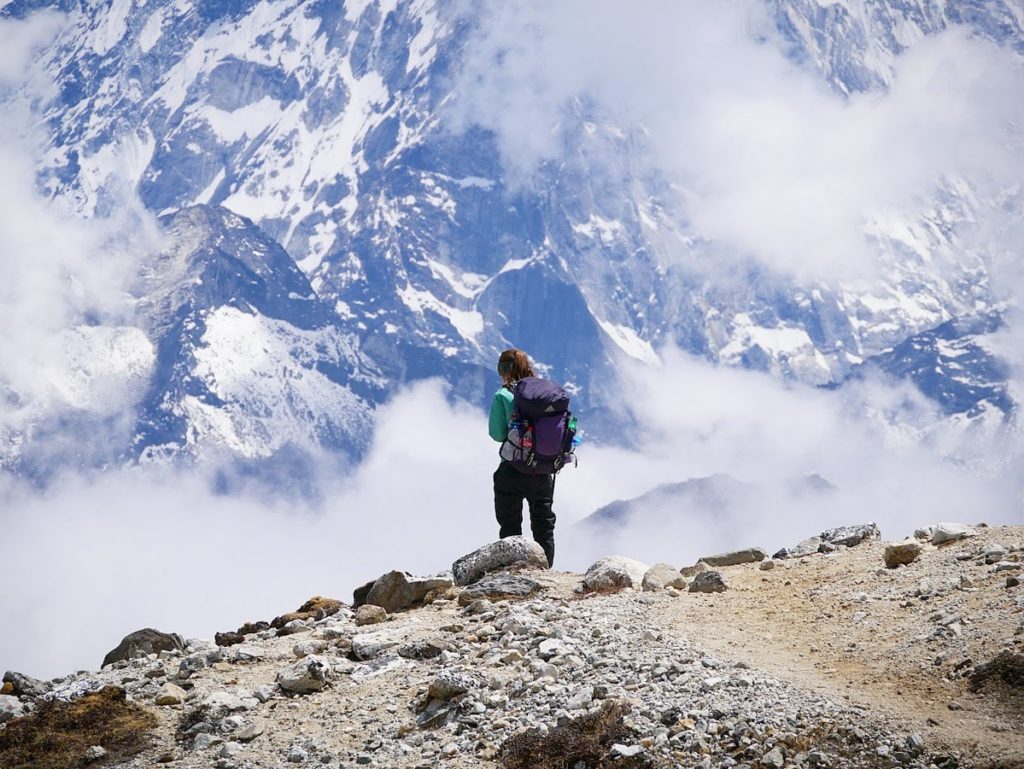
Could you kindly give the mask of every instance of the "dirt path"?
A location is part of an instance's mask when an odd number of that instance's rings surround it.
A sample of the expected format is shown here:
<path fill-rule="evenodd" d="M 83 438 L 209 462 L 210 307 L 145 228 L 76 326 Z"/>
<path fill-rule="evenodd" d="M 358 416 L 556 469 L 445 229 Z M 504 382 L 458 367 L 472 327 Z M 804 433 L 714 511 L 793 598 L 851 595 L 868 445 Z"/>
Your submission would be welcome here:
<path fill-rule="evenodd" d="M 1007 767 L 1024 767 L 1024 712 L 1020 704 L 987 687 L 975 695 L 960 672 L 990 659 L 1015 638 L 1020 652 L 1024 636 L 1013 634 L 1024 618 L 1013 590 L 1005 588 L 1005 574 L 993 574 L 993 567 L 977 559 L 957 560 L 994 544 L 1021 547 L 1021 529 L 986 530 L 980 537 L 924 553 L 916 564 L 895 570 L 883 569 L 883 544 L 872 542 L 832 555 L 787 562 L 770 572 L 748 565 L 722 569 L 732 589 L 710 596 L 688 594 L 660 612 L 664 628 L 676 632 L 725 660 L 743 661 L 766 674 L 852 702 L 908 731 L 920 733 L 930 746 L 960 752 Z M 964 590 L 956 586 L 964 574 L 977 588 Z M 940 624 L 954 616 L 961 618 L 947 626 Z M 924 599 L 917 595 L 924 579 Z"/>

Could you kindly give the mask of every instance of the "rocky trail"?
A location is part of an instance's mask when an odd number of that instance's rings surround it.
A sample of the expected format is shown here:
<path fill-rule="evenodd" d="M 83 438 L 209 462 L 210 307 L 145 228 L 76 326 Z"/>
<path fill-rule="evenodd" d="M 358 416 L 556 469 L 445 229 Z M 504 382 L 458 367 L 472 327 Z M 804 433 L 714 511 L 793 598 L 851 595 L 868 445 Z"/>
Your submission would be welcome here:
<path fill-rule="evenodd" d="M 198 641 L 151 631 L 127 637 L 99 672 L 84 672 L 46 683 L 8 672 L 0 705 L 0 765 L 7 767 L 109 766 L 237 769 L 292 766 L 465 767 L 738 767 L 748 769 L 799 767 L 1015 768 L 1024 766 L 1024 597 L 1019 585 L 1024 528 L 943 525 L 920 531 L 915 541 L 884 544 L 871 524 L 826 532 L 770 559 L 757 548 L 708 558 L 684 569 L 614 557 L 600 560 L 584 575 L 542 569 L 543 555 L 530 540 L 515 538 L 491 544 L 453 564 L 452 572 L 426 579 L 394 571 L 358 589 L 351 604 L 317 598 L 290 614 Z M 111 726 L 60 733 L 61 708 L 88 708 L 104 692 L 103 706 L 138 719 L 133 738 L 114 738 Z M 41 743 L 63 746 L 65 764 L 42 752 Z"/>

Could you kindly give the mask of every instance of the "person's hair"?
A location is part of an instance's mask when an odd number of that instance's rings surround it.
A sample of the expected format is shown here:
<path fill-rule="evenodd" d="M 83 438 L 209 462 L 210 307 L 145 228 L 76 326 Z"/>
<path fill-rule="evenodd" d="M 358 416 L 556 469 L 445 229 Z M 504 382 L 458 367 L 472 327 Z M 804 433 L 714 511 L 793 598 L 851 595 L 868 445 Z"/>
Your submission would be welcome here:
<path fill-rule="evenodd" d="M 535 376 L 529 360 L 525 352 L 514 348 L 503 351 L 500 355 L 497 366 L 499 375 L 508 381 L 517 381 L 522 378 Z"/>

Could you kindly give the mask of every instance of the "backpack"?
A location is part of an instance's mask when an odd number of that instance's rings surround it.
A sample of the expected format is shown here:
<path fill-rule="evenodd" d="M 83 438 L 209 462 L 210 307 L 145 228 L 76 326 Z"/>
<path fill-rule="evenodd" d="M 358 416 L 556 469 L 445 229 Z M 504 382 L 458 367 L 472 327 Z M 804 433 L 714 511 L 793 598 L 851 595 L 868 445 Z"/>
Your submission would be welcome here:
<path fill-rule="evenodd" d="M 499 450 L 499 456 L 524 472 L 539 474 L 557 473 L 568 463 L 576 464 L 574 449 L 578 442 L 577 420 L 569 410 L 570 395 L 555 382 L 537 377 L 527 377 L 518 381 L 510 388 L 513 394 L 513 411 L 506 439 Z"/>

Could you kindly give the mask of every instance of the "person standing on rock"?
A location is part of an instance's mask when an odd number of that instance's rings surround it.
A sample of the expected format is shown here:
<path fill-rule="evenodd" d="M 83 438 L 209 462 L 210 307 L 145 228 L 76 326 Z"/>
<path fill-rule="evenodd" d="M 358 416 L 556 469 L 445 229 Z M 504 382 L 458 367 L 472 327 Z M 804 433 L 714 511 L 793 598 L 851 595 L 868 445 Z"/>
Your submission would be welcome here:
<path fill-rule="evenodd" d="M 554 559 L 554 532 L 556 517 L 552 509 L 555 477 L 554 473 L 529 473 L 518 468 L 513 462 L 503 459 L 493 475 L 495 512 L 501 538 L 522 535 L 523 500 L 529 503 L 530 522 L 533 538 L 544 550 L 550 568 Z M 489 435 L 496 442 L 506 441 L 513 412 L 513 387 L 522 378 L 535 376 L 527 355 L 520 349 L 509 349 L 501 353 L 498 360 L 497 371 L 502 380 L 502 385 L 492 397 L 489 419 Z"/>

